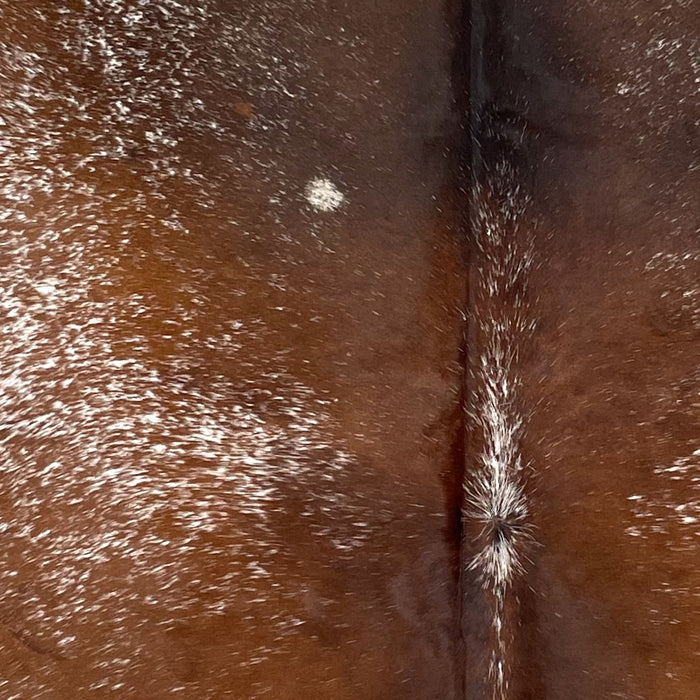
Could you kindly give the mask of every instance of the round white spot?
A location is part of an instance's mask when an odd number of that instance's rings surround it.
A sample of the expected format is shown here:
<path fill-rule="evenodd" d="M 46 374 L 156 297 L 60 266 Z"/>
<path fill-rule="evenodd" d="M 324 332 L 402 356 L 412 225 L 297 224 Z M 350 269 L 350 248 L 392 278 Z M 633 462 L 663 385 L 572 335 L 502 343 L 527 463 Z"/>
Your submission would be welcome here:
<path fill-rule="evenodd" d="M 41 296 L 46 297 L 50 297 L 55 295 L 57 290 L 55 284 L 51 281 L 47 280 L 35 285 L 35 289 Z"/>
<path fill-rule="evenodd" d="M 315 178 L 308 183 L 305 189 L 305 195 L 307 200 L 316 211 L 330 212 L 337 210 L 345 200 L 345 197 L 331 181 L 325 178 Z"/>

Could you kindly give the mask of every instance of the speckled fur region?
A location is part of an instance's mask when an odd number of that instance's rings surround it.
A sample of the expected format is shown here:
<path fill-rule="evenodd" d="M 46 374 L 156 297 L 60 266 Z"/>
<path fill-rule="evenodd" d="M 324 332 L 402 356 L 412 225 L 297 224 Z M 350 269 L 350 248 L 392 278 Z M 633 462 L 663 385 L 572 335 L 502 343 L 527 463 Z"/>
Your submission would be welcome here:
<path fill-rule="evenodd" d="M 269 640 L 254 651 L 234 643 L 227 665 L 247 669 L 288 651 L 285 640 L 301 625 L 303 574 L 281 574 L 301 557 L 288 545 L 290 521 L 329 559 L 340 561 L 365 543 L 381 505 L 364 503 L 355 471 L 350 488 L 348 468 L 358 462 L 332 435 L 331 400 L 288 371 L 286 353 L 261 311 L 233 306 L 245 293 L 204 246 L 194 246 L 181 209 L 205 211 L 220 182 L 207 180 L 205 161 L 187 155 L 187 139 L 228 138 L 236 116 L 224 103 L 195 98 L 194 84 L 231 70 L 221 58 L 236 31 L 269 32 L 263 20 L 241 15 L 237 26 L 212 15 L 215 3 L 153 2 L 90 0 L 80 10 L 49 4 L 4 3 L 0 9 L 2 98 L 0 105 L 0 452 L 2 491 L 0 506 L 0 651 L 9 675 L 0 678 L 0 698 L 147 696 L 150 682 L 171 681 L 170 696 L 189 696 L 193 688 L 175 681 L 149 659 L 179 626 L 227 617 L 245 628 L 264 618 Z M 279 95 L 296 64 L 290 59 L 259 83 Z M 42 661 L 34 666 L 17 662 L 16 648 Z M 240 287 L 257 277 L 241 262 Z M 208 41 L 213 20 L 222 23 L 217 41 Z M 76 663 L 80 669 L 64 690 L 60 684 Z M 24 27 L 31 27 L 34 45 L 28 46 Z"/>
<path fill-rule="evenodd" d="M 467 411 L 467 419 L 479 448 L 468 464 L 465 480 L 465 518 L 477 535 L 471 545 L 476 551 L 464 565 L 478 577 L 491 609 L 491 645 L 489 670 L 493 699 L 508 699 L 510 678 L 509 637 L 504 611 L 511 586 L 524 572 L 527 554 L 532 538 L 525 484 L 528 472 L 519 448 L 526 417 L 519 403 L 519 356 L 535 326 L 527 295 L 528 277 L 534 257 L 531 235 L 521 227 L 528 200 L 518 182 L 515 169 L 507 159 L 499 156 L 493 165 L 487 166 L 474 190 L 472 227 L 474 238 L 474 294 L 469 318 L 474 326 L 477 356 L 471 365 L 471 393 Z"/>

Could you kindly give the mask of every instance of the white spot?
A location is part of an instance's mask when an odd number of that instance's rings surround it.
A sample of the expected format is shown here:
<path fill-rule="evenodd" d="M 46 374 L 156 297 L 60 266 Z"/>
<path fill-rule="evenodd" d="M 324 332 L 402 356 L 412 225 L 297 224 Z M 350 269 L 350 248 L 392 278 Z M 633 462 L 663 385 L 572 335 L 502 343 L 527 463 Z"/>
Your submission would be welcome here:
<path fill-rule="evenodd" d="M 316 211 L 330 212 L 337 210 L 345 200 L 344 196 L 336 186 L 329 180 L 325 178 L 315 178 L 308 183 L 305 189 L 305 195 L 307 200 Z"/>
<path fill-rule="evenodd" d="M 53 296 L 56 292 L 56 286 L 53 282 L 49 281 L 45 281 L 35 285 L 35 289 L 40 295 L 44 297 L 48 297 Z"/>

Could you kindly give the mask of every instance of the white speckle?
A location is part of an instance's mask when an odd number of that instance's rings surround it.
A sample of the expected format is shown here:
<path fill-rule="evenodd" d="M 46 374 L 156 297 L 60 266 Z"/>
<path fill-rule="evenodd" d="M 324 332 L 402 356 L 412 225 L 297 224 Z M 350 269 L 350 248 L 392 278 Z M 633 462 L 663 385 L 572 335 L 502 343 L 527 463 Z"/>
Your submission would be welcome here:
<path fill-rule="evenodd" d="M 619 82 L 616 88 L 616 93 L 623 96 L 634 92 L 634 88 L 627 83 L 623 82 Z"/>
<path fill-rule="evenodd" d="M 305 189 L 305 195 L 307 200 L 316 211 L 329 212 L 337 210 L 343 203 L 345 199 L 344 195 L 340 191 L 331 181 L 325 178 L 315 178 L 308 183 Z"/>
<path fill-rule="evenodd" d="M 46 281 L 40 283 L 35 286 L 35 290 L 42 296 L 47 297 L 53 296 L 56 292 L 56 285 L 50 281 Z"/>

